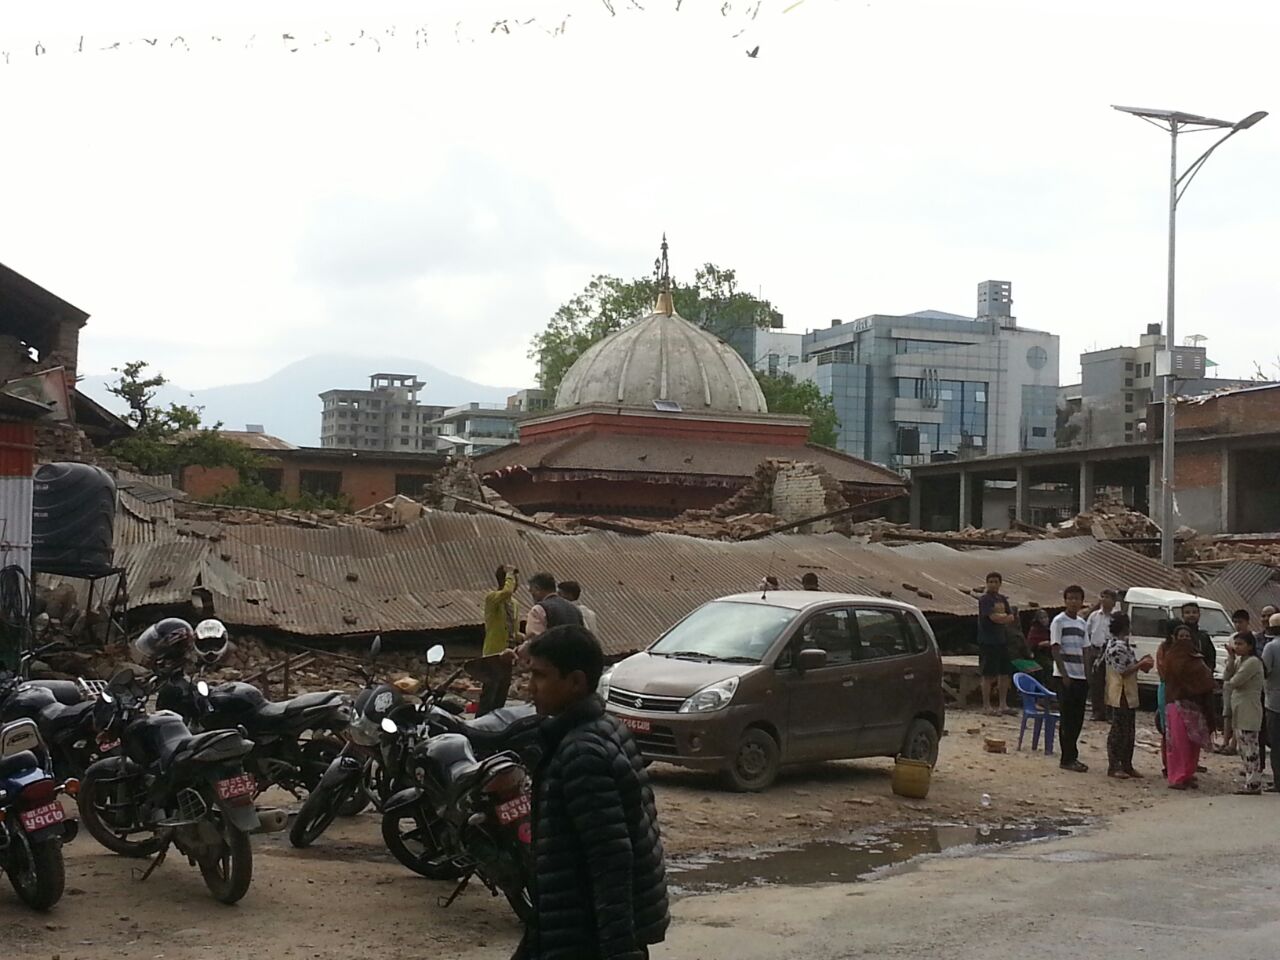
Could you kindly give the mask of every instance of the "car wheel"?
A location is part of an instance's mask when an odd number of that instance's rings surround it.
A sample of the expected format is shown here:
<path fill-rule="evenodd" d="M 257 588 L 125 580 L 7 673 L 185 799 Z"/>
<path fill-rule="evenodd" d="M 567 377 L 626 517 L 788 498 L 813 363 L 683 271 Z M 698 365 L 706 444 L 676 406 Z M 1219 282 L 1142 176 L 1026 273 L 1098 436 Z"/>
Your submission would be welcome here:
<path fill-rule="evenodd" d="M 933 724 L 927 720 L 918 718 L 913 720 L 907 731 L 900 754 L 903 758 L 926 761 L 932 766 L 937 764 L 939 745 L 939 735 Z"/>
<path fill-rule="evenodd" d="M 780 750 L 777 741 L 767 732 L 758 728 L 751 728 L 744 732 L 730 765 L 724 772 L 725 780 L 732 789 L 742 792 L 753 792 L 765 789 L 773 783 L 777 776 L 780 764 Z"/>

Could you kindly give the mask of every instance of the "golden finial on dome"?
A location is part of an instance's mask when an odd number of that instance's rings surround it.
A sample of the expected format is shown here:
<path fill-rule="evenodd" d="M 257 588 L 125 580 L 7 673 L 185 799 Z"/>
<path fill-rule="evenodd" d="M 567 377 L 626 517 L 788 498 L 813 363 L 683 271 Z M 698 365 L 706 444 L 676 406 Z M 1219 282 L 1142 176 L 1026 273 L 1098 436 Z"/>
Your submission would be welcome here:
<path fill-rule="evenodd" d="M 674 307 L 671 287 L 668 254 L 668 243 L 664 231 L 660 251 L 660 256 L 655 261 L 655 276 L 658 292 L 654 313 L 669 316 L 674 315 Z"/>

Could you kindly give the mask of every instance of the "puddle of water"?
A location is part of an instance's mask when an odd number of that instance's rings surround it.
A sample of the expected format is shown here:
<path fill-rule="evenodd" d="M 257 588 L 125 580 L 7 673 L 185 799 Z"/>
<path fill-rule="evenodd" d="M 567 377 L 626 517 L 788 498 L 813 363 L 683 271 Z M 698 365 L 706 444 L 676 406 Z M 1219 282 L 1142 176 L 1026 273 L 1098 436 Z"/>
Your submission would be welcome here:
<path fill-rule="evenodd" d="M 847 883 L 870 879 L 927 857 L 972 855 L 1014 844 L 1066 837 L 1077 831 L 1084 821 L 1033 821 L 991 826 L 945 825 L 911 826 L 812 841 L 799 846 L 740 851 L 726 855 L 684 858 L 669 864 L 669 884 L 673 892 L 681 896 L 755 886 Z"/>

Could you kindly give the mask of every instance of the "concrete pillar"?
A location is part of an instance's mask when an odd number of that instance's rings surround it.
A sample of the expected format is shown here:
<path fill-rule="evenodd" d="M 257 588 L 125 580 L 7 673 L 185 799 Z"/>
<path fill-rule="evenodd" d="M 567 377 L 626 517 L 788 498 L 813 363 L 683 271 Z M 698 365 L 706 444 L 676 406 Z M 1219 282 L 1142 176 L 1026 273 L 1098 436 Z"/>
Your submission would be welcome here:
<path fill-rule="evenodd" d="M 923 494 L 922 487 L 925 482 L 922 478 L 916 478 L 912 480 L 909 502 L 909 523 L 913 528 L 922 529 L 922 502 Z"/>
<path fill-rule="evenodd" d="M 1162 509 L 1161 491 L 1162 453 L 1158 451 L 1150 454 L 1149 467 L 1148 497 L 1149 515 L 1163 530 L 1164 519 L 1161 515 Z"/>
<path fill-rule="evenodd" d="M 972 476 L 968 470 L 961 469 L 959 476 L 959 504 L 958 527 L 962 530 L 971 525 L 972 501 Z"/>
<path fill-rule="evenodd" d="M 1086 459 L 1082 461 L 1080 465 L 1078 485 L 1079 495 L 1079 512 L 1083 513 L 1091 509 L 1094 500 L 1095 478 L 1094 464 Z"/>
<path fill-rule="evenodd" d="M 1235 503 L 1234 492 L 1232 486 L 1234 479 L 1231 450 L 1224 446 L 1220 453 L 1221 462 L 1220 515 L 1220 527 L 1218 532 L 1225 533 L 1232 533 L 1237 532 L 1237 523 L 1238 509 Z"/>
<path fill-rule="evenodd" d="M 1015 519 L 1022 523 L 1028 523 L 1029 502 L 1030 498 L 1029 493 L 1029 469 L 1024 465 L 1018 465 L 1016 469 L 1015 514 Z"/>

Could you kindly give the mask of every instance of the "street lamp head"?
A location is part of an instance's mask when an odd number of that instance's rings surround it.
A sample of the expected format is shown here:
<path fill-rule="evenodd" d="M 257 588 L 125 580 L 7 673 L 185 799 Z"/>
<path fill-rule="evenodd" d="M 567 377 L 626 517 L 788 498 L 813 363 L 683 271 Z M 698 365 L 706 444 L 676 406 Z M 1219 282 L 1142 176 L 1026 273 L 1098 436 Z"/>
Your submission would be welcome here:
<path fill-rule="evenodd" d="M 1267 111 L 1256 111 L 1238 122 L 1234 126 L 1234 130 L 1245 130 L 1250 128 L 1269 115 Z"/>

